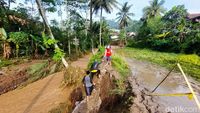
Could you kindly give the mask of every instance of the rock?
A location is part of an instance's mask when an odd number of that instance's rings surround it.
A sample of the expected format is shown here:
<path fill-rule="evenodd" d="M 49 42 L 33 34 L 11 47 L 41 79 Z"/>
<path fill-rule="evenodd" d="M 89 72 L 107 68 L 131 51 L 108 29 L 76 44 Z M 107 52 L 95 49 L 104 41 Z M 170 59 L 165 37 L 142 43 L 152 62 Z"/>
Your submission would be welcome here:
<path fill-rule="evenodd" d="M 0 71 L 0 75 L 4 75 L 4 72 Z"/>

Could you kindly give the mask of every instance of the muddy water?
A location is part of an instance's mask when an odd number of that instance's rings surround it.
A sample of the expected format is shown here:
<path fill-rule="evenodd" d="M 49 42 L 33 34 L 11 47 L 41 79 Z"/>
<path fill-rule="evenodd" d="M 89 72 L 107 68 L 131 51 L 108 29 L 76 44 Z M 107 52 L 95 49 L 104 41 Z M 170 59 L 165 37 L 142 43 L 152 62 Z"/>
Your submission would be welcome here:
<path fill-rule="evenodd" d="M 136 77 L 140 87 L 144 87 L 148 89 L 150 91 L 152 91 L 167 74 L 170 71 L 166 69 L 161 67 L 144 61 L 140 61 L 133 59 L 127 59 L 127 61 L 130 66 L 132 72 L 132 76 Z M 190 100 L 189 99 L 187 96 L 155 96 L 152 98 L 156 98 L 156 102 L 157 102 L 162 106 L 164 107 L 163 112 L 182 113 L 200 113 L 196 104 L 195 103 L 194 99 Z M 190 92 L 189 89 L 186 84 L 183 77 L 180 73 L 172 72 L 170 75 L 161 85 L 154 93 L 161 94 L 180 93 L 186 93 Z M 190 77 L 190 81 L 196 92 L 198 92 L 200 91 L 198 83 L 193 80 Z M 200 101 L 200 96 L 198 96 L 198 97 Z"/>

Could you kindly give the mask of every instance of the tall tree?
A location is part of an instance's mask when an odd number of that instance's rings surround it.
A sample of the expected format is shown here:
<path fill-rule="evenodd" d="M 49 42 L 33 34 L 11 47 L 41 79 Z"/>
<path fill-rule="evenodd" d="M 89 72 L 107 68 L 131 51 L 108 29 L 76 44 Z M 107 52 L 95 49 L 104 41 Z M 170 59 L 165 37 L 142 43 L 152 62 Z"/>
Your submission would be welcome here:
<path fill-rule="evenodd" d="M 0 0 L 0 10 L 1 8 L 6 9 L 7 8 L 7 4 L 4 0 Z"/>
<path fill-rule="evenodd" d="M 92 21 L 93 9 L 92 11 L 93 7 L 93 0 L 90 0 L 90 5 L 89 3 L 90 7 L 90 33 L 93 33 L 91 31 L 92 25 Z"/>
<path fill-rule="evenodd" d="M 154 1 L 150 1 L 150 6 L 145 7 L 143 10 L 144 14 L 144 17 L 147 21 L 147 19 L 152 18 L 156 16 L 159 16 L 165 12 L 165 7 L 164 9 L 163 5 L 165 1 L 163 0 L 161 0 L 159 3 L 159 0 L 152 0 Z"/>
<path fill-rule="evenodd" d="M 132 19 L 129 17 L 134 15 L 134 14 L 129 12 L 131 7 L 132 7 L 132 5 L 128 5 L 128 2 L 125 2 L 120 10 L 116 15 L 118 15 L 117 19 L 118 19 L 120 29 L 123 29 L 128 26 L 128 21 L 129 21 Z"/>
<path fill-rule="evenodd" d="M 188 34 L 191 29 L 191 26 L 189 22 L 188 23 L 186 19 L 188 14 L 187 12 L 187 8 L 186 10 L 184 5 L 177 5 L 179 6 L 175 6 L 164 15 L 163 18 L 162 18 L 165 23 L 166 28 L 165 26 L 165 28 L 169 31 L 173 30 L 172 31 L 175 33 L 173 34 L 178 34 L 179 36 L 178 35 L 179 39 L 178 38 L 179 42 L 183 42 L 184 38 L 185 39 L 187 32 Z"/>
<path fill-rule="evenodd" d="M 50 27 L 47 20 L 46 16 L 44 12 L 44 10 L 41 4 L 41 0 L 36 0 L 36 1 L 38 8 L 39 11 L 44 23 L 47 28 L 49 35 L 51 39 L 55 40 L 54 36 L 53 35 Z M 68 67 L 68 64 L 62 55 L 62 59 L 61 57 L 63 63 L 66 68 Z M 60 48 L 59 47 L 55 42 L 54 47 L 55 45 L 55 50 Z"/>
<path fill-rule="evenodd" d="M 102 20 L 103 18 L 102 17 L 103 9 L 106 11 L 104 12 L 111 13 L 112 8 L 113 9 L 112 5 L 113 6 L 117 7 L 117 3 L 119 3 L 115 0 L 95 0 L 93 1 L 92 2 L 95 14 L 96 12 L 96 15 L 99 11 L 100 9 L 100 27 L 99 42 L 99 43 L 101 47 L 102 33 Z"/>
<path fill-rule="evenodd" d="M 8 0 L 8 9 L 10 9 L 11 3 L 15 3 L 17 1 L 15 0 Z"/>

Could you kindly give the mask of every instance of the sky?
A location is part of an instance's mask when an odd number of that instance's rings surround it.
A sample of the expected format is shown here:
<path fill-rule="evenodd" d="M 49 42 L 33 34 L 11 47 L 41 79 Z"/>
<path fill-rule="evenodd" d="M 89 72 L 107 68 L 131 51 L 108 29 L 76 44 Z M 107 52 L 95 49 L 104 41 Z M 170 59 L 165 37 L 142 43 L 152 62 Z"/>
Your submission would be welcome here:
<path fill-rule="evenodd" d="M 164 7 L 165 9 L 166 7 L 167 11 L 171 9 L 173 6 L 180 5 L 185 5 L 185 8 L 188 9 L 189 14 L 190 13 L 200 13 L 200 0 L 165 0 Z M 142 11 L 144 7 L 149 5 L 149 1 L 152 1 L 150 0 L 117 0 L 118 2 L 122 4 L 126 2 L 128 2 L 129 5 L 133 5 L 132 6 L 130 10 L 130 12 L 134 13 L 135 14 L 132 18 L 132 19 L 137 20 L 138 20 L 142 17 L 143 13 Z M 113 13 L 111 14 L 105 14 L 105 11 L 104 14 L 106 18 L 107 16 L 107 19 L 114 19 L 116 18 L 116 14 L 118 11 L 118 9 L 113 9 Z"/>
<path fill-rule="evenodd" d="M 200 13 L 200 0 L 165 0 L 164 7 L 165 8 L 168 10 L 166 11 L 170 10 L 173 6 L 180 5 L 185 5 L 185 8 L 188 9 L 189 14 L 190 13 Z M 133 5 L 132 6 L 130 10 L 131 13 L 134 13 L 134 16 L 131 18 L 134 20 L 138 20 L 142 17 L 143 13 L 142 11 L 144 7 L 145 7 L 149 5 L 149 1 L 152 1 L 150 0 L 116 0 L 121 4 L 122 4 L 126 2 L 128 2 L 129 5 Z M 111 20 L 112 19 L 116 20 L 116 13 L 120 10 L 116 8 L 115 8 L 113 9 L 111 14 L 106 14 L 108 13 L 103 12 L 103 16 L 107 19 Z M 51 12 L 51 15 L 46 15 L 49 17 L 49 21 L 50 20 L 54 19 L 59 20 L 57 13 L 53 14 Z M 94 19 L 97 20 L 99 20 L 99 15 L 94 15 Z M 19 2 L 23 2 L 25 0 L 16 0 L 19 4 Z M 14 3 L 13 6 L 16 6 Z M 84 14 L 83 16 L 85 16 Z"/>

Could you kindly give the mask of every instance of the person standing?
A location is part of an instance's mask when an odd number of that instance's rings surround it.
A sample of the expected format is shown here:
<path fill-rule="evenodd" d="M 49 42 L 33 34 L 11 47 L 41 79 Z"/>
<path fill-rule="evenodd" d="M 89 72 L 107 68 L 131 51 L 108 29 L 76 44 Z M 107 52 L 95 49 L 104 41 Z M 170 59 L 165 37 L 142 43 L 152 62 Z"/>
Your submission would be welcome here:
<path fill-rule="evenodd" d="M 93 88 L 94 84 L 93 85 L 92 78 L 90 72 L 91 71 L 86 71 L 86 73 L 87 75 L 83 77 L 83 80 L 82 81 L 85 88 L 86 96 L 86 100 L 89 101 L 89 97 L 92 93 Z"/>
<path fill-rule="evenodd" d="M 108 63 L 108 65 L 111 65 L 111 60 L 112 50 L 110 45 L 109 45 L 107 46 L 106 47 L 106 48 L 104 56 L 105 59 Z"/>

